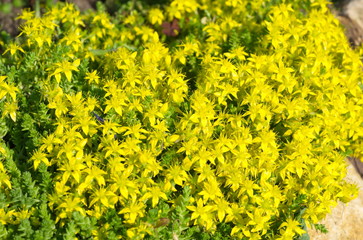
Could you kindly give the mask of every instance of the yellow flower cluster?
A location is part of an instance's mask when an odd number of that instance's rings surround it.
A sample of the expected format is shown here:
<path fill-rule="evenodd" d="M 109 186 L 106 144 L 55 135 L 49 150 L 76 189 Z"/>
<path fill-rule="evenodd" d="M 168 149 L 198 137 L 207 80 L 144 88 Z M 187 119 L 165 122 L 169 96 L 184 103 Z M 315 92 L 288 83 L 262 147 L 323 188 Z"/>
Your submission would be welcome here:
<path fill-rule="evenodd" d="M 11 83 L 8 83 L 4 80 L 8 77 L 6 76 L 0 76 L 0 101 L 5 101 L 4 106 L 2 112 L 2 117 L 9 115 L 14 122 L 16 121 L 17 102 L 16 95 L 16 94 L 19 90 L 18 88 Z"/>
<path fill-rule="evenodd" d="M 153 8 L 147 13 L 149 25 L 141 23 L 137 12 L 121 18 L 117 24 L 104 12 L 81 14 L 70 4 L 60 5 L 46 13 L 42 18 L 36 18 L 33 13 L 25 11 L 20 18 L 26 19 L 21 34 L 26 36 L 28 48 L 12 44 L 8 51 L 13 55 L 36 47 L 43 55 L 63 46 L 63 62 L 49 62 L 44 69 L 47 74 L 42 94 L 50 111 L 54 111 L 55 131 L 44 138 L 41 145 L 31 158 L 35 169 L 44 164 L 54 169 L 54 191 L 48 197 L 48 205 L 55 212 L 60 226 L 76 211 L 99 219 L 109 208 L 115 208 L 129 228 L 127 232 L 128 238 L 140 239 L 154 231 L 152 226 L 143 220 L 148 210 L 154 208 L 162 201 L 174 204 L 181 188 L 190 186 L 193 196 L 187 208 L 190 212 L 192 224 L 199 224 L 209 231 L 215 231 L 218 223 L 224 222 L 233 224 L 231 235 L 239 238 L 262 239 L 274 223 L 279 223 L 275 239 L 291 239 L 304 232 L 292 211 L 296 199 L 304 196 L 299 205 L 304 211 L 303 218 L 310 223 L 316 223 L 326 215 L 338 200 L 347 202 L 357 194 L 355 186 L 344 182 L 345 165 L 343 153 L 351 149 L 357 154 L 363 154 L 363 94 L 358 81 L 362 76 L 359 55 L 350 49 L 338 23 L 329 12 L 324 1 L 312 1 L 311 12 L 305 13 L 289 4 L 281 4 L 269 10 L 267 20 L 259 24 L 250 16 L 262 14 L 269 1 L 251 1 L 229 0 L 225 1 L 197 0 L 185 1 L 175 0 L 164 9 Z M 164 19 L 182 18 L 189 17 L 189 24 L 201 21 L 205 39 L 186 38 L 174 48 L 168 48 L 157 31 L 151 25 L 160 25 Z M 224 51 L 222 46 L 229 41 L 229 32 L 254 28 L 263 30 L 255 53 L 248 52 L 243 45 Z M 5 82 L 5 77 L 0 77 L 0 98 L 10 95 L 9 107 L 2 112 L 16 121 L 16 96 L 17 88 Z M 197 76 L 190 80 L 183 70 L 192 57 L 200 62 Z M 82 79 L 85 89 L 71 92 L 62 85 L 64 81 L 73 82 L 77 77 Z M 176 152 L 170 165 L 163 165 L 161 158 L 167 149 L 172 149 Z M 91 69 L 83 76 L 78 75 L 85 60 L 93 63 L 97 68 Z M 1 177 L 0 183 L 11 187 L 8 178 Z M 99 95 L 91 95 L 89 89 L 98 89 Z M 134 47 L 135 41 L 143 46 L 137 52 Z M 203 20 L 198 12 L 208 13 Z M 4 225 L 8 220 L 0 219 Z"/>

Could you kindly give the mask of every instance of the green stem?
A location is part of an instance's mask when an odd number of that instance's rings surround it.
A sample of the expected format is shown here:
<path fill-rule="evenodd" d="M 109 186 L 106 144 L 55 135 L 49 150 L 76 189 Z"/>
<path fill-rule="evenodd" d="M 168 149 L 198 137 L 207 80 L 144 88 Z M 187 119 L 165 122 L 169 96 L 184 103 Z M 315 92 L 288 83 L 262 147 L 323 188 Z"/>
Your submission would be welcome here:
<path fill-rule="evenodd" d="M 36 17 L 40 17 L 40 0 L 35 0 L 35 11 Z"/>
<path fill-rule="evenodd" d="M 132 0 L 131 11 L 131 13 L 134 9 L 135 11 L 136 5 L 136 0 Z"/>

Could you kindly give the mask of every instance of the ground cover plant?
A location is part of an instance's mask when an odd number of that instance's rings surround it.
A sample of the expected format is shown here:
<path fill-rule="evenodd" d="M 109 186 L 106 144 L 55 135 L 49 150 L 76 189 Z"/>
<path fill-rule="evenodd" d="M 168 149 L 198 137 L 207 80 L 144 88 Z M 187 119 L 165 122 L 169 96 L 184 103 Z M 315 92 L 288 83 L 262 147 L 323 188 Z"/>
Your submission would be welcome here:
<path fill-rule="evenodd" d="M 310 239 L 305 231 L 308 224 L 325 231 L 324 226 L 316 224 L 340 201 L 347 202 L 357 195 L 357 187 L 344 181 L 347 154 L 362 155 L 363 103 L 361 84 L 362 75 L 359 49 L 351 50 L 338 22 L 331 14 L 325 1 L 306 1 L 176 0 L 161 4 L 133 1 L 122 3 L 119 11 L 111 16 L 100 2 L 97 10 L 81 13 L 71 4 L 59 3 L 38 16 L 26 9 L 19 17 L 23 22 L 20 36 L 13 40 L 3 39 L 1 43 L 0 74 L 0 161 L 0 239 L 300 239 Z"/>

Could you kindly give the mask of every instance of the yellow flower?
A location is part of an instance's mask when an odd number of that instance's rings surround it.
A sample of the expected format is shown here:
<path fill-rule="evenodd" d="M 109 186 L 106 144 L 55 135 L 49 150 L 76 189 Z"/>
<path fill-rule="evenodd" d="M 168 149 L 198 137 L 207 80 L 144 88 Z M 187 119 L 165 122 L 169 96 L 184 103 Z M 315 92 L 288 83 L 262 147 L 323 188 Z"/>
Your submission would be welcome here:
<path fill-rule="evenodd" d="M 93 127 L 96 126 L 97 126 L 97 124 L 93 119 L 91 116 L 77 116 L 75 119 L 76 122 L 77 120 L 77 125 L 76 123 L 75 127 L 81 127 L 82 131 L 87 135 L 92 135 L 98 131 Z"/>
<path fill-rule="evenodd" d="M 197 219 L 199 223 L 205 225 L 205 226 L 207 230 L 211 229 L 214 223 L 213 219 L 213 215 L 212 213 L 214 208 L 213 207 L 213 206 L 208 205 L 204 205 L 203 201 L 202 199 L 198 199 L 197 204 L 197 206 L 187 206 L 187 208 L 193 212 L 191 217 L 191 221 L 192 220 L 196 219 L 197 222 Z"/>
<path fill-rule="evenodd" d="M 81 46 L 82 48 L 82 44 L 80 30 L 78 27 L 77 29 L 73 29 L 66 33 L 65 32 L 65 37 L 60 40 L 60 44 L 61 43 L 65 42 L 67 46 L 71 46 L 75 51 L 78 51 Z"/>
<path fill-rule="evenodd" d="M 19 92 L 19 90 L 15 85 L 14 87 L 11 83 L 9 84 L 4 81 L 7 77 L 8 76 L 0 76 L 0 101 L 8 93 L 14 102 L 16 101 L 16 92 Z"/>
<path fill-rule="evenodd" d="M 279 226 L 280 232 L 282 236 L 281 238 L 277 238 L 280 240 L 285 239 L 292 239 L 296 234 L 301 235 L 306 232 L 306 231 L 302 229 L 299 222 L 295 220 L 291 219 L 287 219 L 286 221 Z"/>
<path fill-rule="evenodd" d="M 204 183 L 203 190 L 197 194 L 203 196 L 203 201 L 207 203 L 208 199 L 214 200 L 215 199 L 218 197 L 223 197 L 223 195 L 219 187 L 219 185 L 216 179 L 217 178 L 211 177 L 205 182 Z"/>
<path fill-rule="evenodd" d="M 124 24 L 128 24 L 133 25 L 136 23 L 137 17 L 137 13 L 135 12 L 133 12 L 125 18 L 124 23 Z"/>
<path fill-rule="evenodd" d="M 109 15 L 105 12 L 99 12 L 95 17 L 94 15 L 94 19 L 93 17 L 92 23 L 100 23 L 100 25 L 106 29 L 111 29 L 113 28 L 113 24 L 111 22 L 109 18 Z"/>
<path fill-rule="evenodd" d="M 93 82 L 97 83 L 95 84 L 99 83 L 99 78 L 100 78 L 97 74 L 97 70 L 92 71 L 94 72 L 87 73 L 85 79 L 88 79 L 88 82 L 91 84 Z"/>
<path fill-rule="evenodd" d="M 92 199 L 89 205 L 90 207 L 96 203 L 100 203 L 107 207 L 113 208 L 118 199 L 117 195 L 111 191 L 110 191 L 105 188 L 102 187 L 98 189 L 95 189 L 91 196 L 91 200 Z"/>
<path fill-rule="evenodd" d="M 135 181 L 130 177 L 134 168 L 132 166 L 126 168 L 121 171 L 120 172 L 118 168 L 110 177 L 111 183 L 110 190 L 115 193 L 119 192 L 124 199 L 129 199 L 130 195 L 133 199 L 136 198 L 136 194 L 139 193 L 139 187 Z"/>
<path fill-rule="evenodd" d="M 61 81 L 61 73 L 64 73 L 68 81 L 71 81 L 72 75 L 72 71 L 78 71 L 78 67 L 80 63 L 80 59 L 76 59 L 73 63 L 66 61 L 60 62 L 62 63 L 57 63 L 55 64 L 56 68 L 50 76 L 55 76 L 56 79 L 58 83 Z M 48 69 L 46 70 L 50 71 L 53 69 Z"/>
<path fill-rule="evenodd" d="M 183 186 L 183 182 L 184 182 L 189 179 L 188 175 L 187 175 L 186 171 L 183 170 L 180 165 L 176 165 L 170 167 L 167 172 L 166 178 L 170 180 L 173 180 L 176 185 L 178 185 Z"/>
<path fill-rule="evenodd" d="M 163 13 L 160 9 L 156 8 L 152 8 L 154 9 L 150 9 L 148 14 L 148 18 L 151 24 L 156 24 L 161 25 L 164 19 L 164 17 Z"/>
<path fill-rule="evenodd" d="M 248 54 L 244 51 L 244 47 L 238 47 L 234 49 L 229 52 L 223 54 L 229 59 L 236 58 L 241 61 L 246 59 L 245 55 L 246 57 Z"/>
<path fill-rule="evenodd" d="M 139 123 L 130 127 L 121 127 L 120 130 L 122 132 L 127 131 L 123 134 L 126 136 L 131 134 L 137 139 L 146 139 L 146 136 L 142 134 L 145 133 L 150 133 L 147 130 L 143 129 L 141 124 Z"/>
<path fill-rule="evenodd" d="M 22 9 L 22 11 L 21 15 L 18 16 L 17 19 L 22 19 L 28 21 L 35 17 L 35 13 L 34 11 L 30 11 L 30 9 Z"/>
<path fill-rule="evenodd" d="M 147 191 L 140 200 L 152 199 L 152 206 L 153 208 L 158 204 L 159 200 L 159 198 L 163 198 L 164 200 L 168 200 L 167 195 L 163 192 L 162 191 L 159 186 L 152 186 L 154 187 L 147 188 Z"/>
<path fill-rule="evenodd" d="M 14 215 L 16 217 L 16 221 L 15 222 L 19 225 L 22 220 L 29 219 L 32 215 L 34 210 L 33 208 L 31 209 L 24 209 L 18 212 L 15 212 Z"/>
<path fill-rule="evenodd" d="M 118 131 L 120 125 L 114 122 L 108 121 L 110 120 L 105 120 L 101 126 L 102 130 L 102 132 L 103 136 L 104 136 L 111 133 L 112 134 L 116 133 L 120 133 L 119 129 Z"/>
<path fill-rule="evenodd" d="M 200 166 L 195 168 L 195 170 L 199 173 L 200 173 L 198 177 L 197 182 L 199 183 L 205 180 L 205 179 L 209 180 L 215 178 L 215 170 L 211 168 L 209 164 L 203 164 L 200 162 L 199 161 Z"/>
<path fill-rule="evenodd" d="M 126 101 L 127 96 L 123 93 L 118 92 L 113 95 L 112 95 L 110 99 L 108 99 L 105 101 L 106 107 L 104 111 L 106 114 L 109 110 L 113 109 L 117 112 L 116 113 L 120 115 L 121 117 L 123 114 L 123 110 L 124 110 L 123 106 L 127 106 Z"/>
<path fill-rule="evenodd" d="M 214 201 L 216 205 L 214 206 L 214 210 L 217 211 L 217 215 L 220 222 L 222 222 L 223 221 L 225 217 L 227 212 L 230 210 L 229 203 L 229 202 L 222 198 L 215 198 Z"/>
<path fill-rule="evenodd" d="M 7 115 L 9 115 L 11 119 L 15 122 L 16 122 L 16 115 L 18 108 L 18 106 L 16 102 L 5 102 L 3 109 L 2 115 L 3 117 Z"/>
<path fill-rule="evenodd" d="M 8 176 L 4 170 L 3 170 L 1 171 L 0 172 L 0 186 L 5 186 L 2 184 L 5 184 L 10 190 L 12 187 L 9 175 Z M 2 167 L 3 169 L 3 166 Z"/>
<path fill-rule="evenodd" d="M 251 231 L 252 232 L 257 232 L 261 231 L 263 236 L 267 231 L 269 227 L 269 225 L 268 221 L 269 221 L 271 217 L 265 213 L 264 212 L 262 209 L 258 208 L 256 208 L 252 213 L 248 211 L 246 212 L 250 219 L 247 224 L 248 226 L 252 226 Z"/>
<path fill-rule="evenodd" d="M 85 211 L 81 205 L 81 198 L 77 197 L 68 197 L 56 208 L 61 211 L 58 213 L 57 218 L 64 218 L 68 217 L 73 213 L 71 212 L 77 211 L 85 215 Z"/>
<path fill-rule="evenodd" d="M 0 223 L 4 225 L 5 225 L 12 222 L 12 217 L 14 216 L 15 210 L 12 210 L 5 212 L 5 210 L 6 209 L 2 208 L 0 210 Z"/>
<path fill-rule="evenodd" d="M 119 210 L 119 214 L 124 214 L 124 218 L 126 219 L 126 223 L 133 224 L 137 219 L 137 217 L 144 217 L 144 213 L 145 205 L 141 202 L 140 202 L 135 199 L 133 199 L 129 204 L 120 211 Z"/>
<path fill-rule="evenodd" d="M 148 40 L 153 38 L 154 34 L 154 30 L 151 28 L 146 26 L 143 26 L 139 27 L 135 27 L 134 29 L 137 35 L 141 35 L 143 37 L 141 37 L 143 41 L 143 42 L 147 42 Z"/>
<path fill-rule="evenodd" d="M 196 11 L 199 6 L 199 5 L 196 0 L 190 0 L 186 1 L 182 0 L 173 0 L 170 5 L 171 7 L 175 7 L 177 9 L 182 12 L 185 12 L 190 13 Z M 175 17 L 177 17 L 176 15 Z"/>
<path fill-rule="evenodd" d="M 81 151 L 77 153 L 77 156 L 73 157 L 71 152 L 67 150 L 64 151 L 67 152 L 68 161 L 65 161 L 59 169 L 61 171 L 63 171 L 62 178 L 62 182 L 65 183 L 67 182 L 70 176 L 72 176 L 77 183 L 79 183 L 82 174 L 82 170 L 86 167 L 81 159 L 80 155 Z M 68 145 L 72 152 L 73 152 L 73 143 L 72 145 Z"/>
<path fill-rule="evenodd" d="M 26 52 L 19 46 L 16 43 L 12 43 L 8 45 L 10 46 L 4 51 L 3 55 L 7 53 L 7 52 L 11 52 L 9 53 L 12 55 L 16 54 L 17 51 L 20 51 L 24 53 Z"/>
<path fill-rule="evenodd" d="M 97 167 L 98 166 L 92 165 L 84 170 L 84 171 L 87 175 L 85 179 L 85 182 L 91 182 L 95 179 L 97 182 L 99 186 L 104 186 L 106 185 L 105 178 L 102 176 L 106 174 L 106 172 Z"/>
<path fill-rule="evenodd" d="M 46 164 L 48 166 L 50 166 L 50 163 L 47 157 L 47 154 L 44 153 L 38 150 L 36 150 L 33 154 L 31 158 L 30 157 L 30 161 L 33 161 L 34 167 L 34 169 L 37 169 L 40 163 L 42 162 Z"/>

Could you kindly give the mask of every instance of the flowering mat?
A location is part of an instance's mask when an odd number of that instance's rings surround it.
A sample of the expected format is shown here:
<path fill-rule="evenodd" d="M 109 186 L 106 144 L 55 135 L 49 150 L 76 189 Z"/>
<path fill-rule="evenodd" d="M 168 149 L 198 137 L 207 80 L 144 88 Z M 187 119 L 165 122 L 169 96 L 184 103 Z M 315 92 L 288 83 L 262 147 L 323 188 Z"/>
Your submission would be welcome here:
<path fill-rule="evenodd" d="M 329 10 L 327 2 L 322 0 L 286 1 L 194 0 L 170 1 L 123 1 L 116 12 L 110 14 L 105 4 L 98 1 L 96 10 L 79 11 L 74 5 L 67 3 L 51 4 L 46 11 L 24 9 L 18 18 L 22 22 L 17 38 L 0 35 L 0 86 L 0 235 L 2 239 L 273 239 L 279 240 L 308 239 L 307 226 L 322 232 L 330 230 L 319 222 L 341 201 L 346 203 L 358 196 L 358 186 L 346 181 L 346 156 L 362 157 L 363 108 L 361 48 L 351 49 L 342 27 Z"/>

